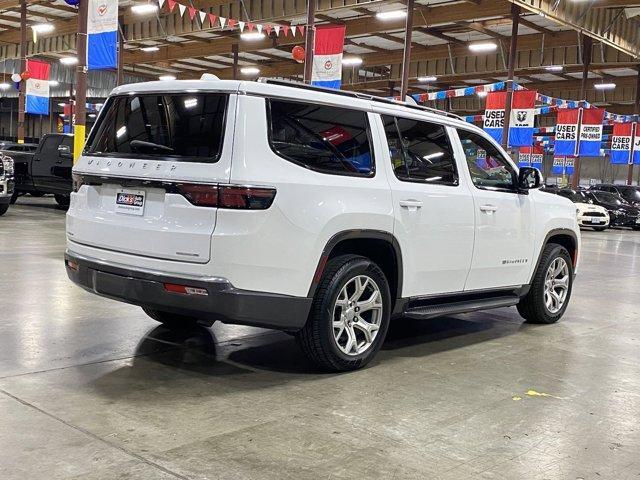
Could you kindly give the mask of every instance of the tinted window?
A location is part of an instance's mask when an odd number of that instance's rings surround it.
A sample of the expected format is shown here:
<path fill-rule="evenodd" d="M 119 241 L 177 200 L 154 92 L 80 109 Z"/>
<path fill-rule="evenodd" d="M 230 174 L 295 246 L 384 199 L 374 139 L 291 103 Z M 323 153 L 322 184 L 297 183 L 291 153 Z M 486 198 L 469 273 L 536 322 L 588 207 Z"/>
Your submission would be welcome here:
<path fill-rule="evenodd" d="M 151 94 L 122 96 L 111 98 L 105 106 L 106 111 L 102 114 L 87 143 L 87 153 L 95 155 L 114 156 L 131 156 L 164 160 L 202 162 L 209 162 L 217 160 L 222 146 L 227 95 L 206 93 L 194 94 L 180 93 L 178 94 Z"/>
<path fill-rule="evenodd" d="M 374 167 L 366 112 L 362 111 L 294 102 L 270 100 L 268 109 L 269 141 L 272 149 L 280 156 L 308 168 L 326 173 L 346 175 L 373 175 Z"/>
<path fill-rule="evenodd" d="M 465 153 L 468 166 L 474 185 L 481 188 L 498 189 L 513 189 L 516 182 L 516 175 L 515 170 L 507 160 L 491 142 L 484 137 L 480 135 L 467 130 L 457 130 Z"/>
<path fill-rule="evenodd" d="M 392 163 L 396 176 L 400 179 L 406 181 L 417 181 L 442 184 L 457 185 L 458 179 L 454 156 L 446 130 L 444 126 L 423 121 L 383 115 L 383 121 Z"/>
<path fill-rule="evenodd" d="M 54 136 L 45 137 L 41 152 L 42 154 L 47 155 L 53 154 L 57 155 L 57 148 L 59 144 L 58 138 Z"/>
<path fill-rule="evenodd" d="M 599 201 L 606 203 L 614 204 L 618 205 L 622 205 L 623 203 L 619 197 L 609 192 L 602 191 L 593 192 L 594 197 Z"/>
<path fill-rule="evenodd" d="M 61 143 L 61 145 L 66 146 L 68 146 L 71 152 L 73 152 L 73 138 L 71 137 L 64 137 Z"/>
<path fill-rule="evenodd" d="M 619 188 L 620 192 L 620 195 L 626 200 L 630 202 L 640 202 L 640 191 L 633 188 Z"/>

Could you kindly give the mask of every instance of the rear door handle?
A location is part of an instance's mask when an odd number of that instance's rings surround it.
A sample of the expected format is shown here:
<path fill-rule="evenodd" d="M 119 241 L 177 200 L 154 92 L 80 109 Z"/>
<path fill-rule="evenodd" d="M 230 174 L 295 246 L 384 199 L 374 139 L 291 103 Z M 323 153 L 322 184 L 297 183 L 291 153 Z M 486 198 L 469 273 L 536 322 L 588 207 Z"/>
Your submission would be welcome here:
<path fill-rule="evenodd" d="M 404 200 L 400 200 L 399 202 L 400 206 L 409 209 L 410 211 L 414 211 L 422 207 L 423 206 L 423 202 L 418 200 L 411 199 L 408 199 Z"/>
<path fill-rule="evenodd" d="M 481 211 L 488 213 L 492 213 L 497 211 L 498 209 L 498 207 L 494 205 L 482 205 L 479 207 Z"/>

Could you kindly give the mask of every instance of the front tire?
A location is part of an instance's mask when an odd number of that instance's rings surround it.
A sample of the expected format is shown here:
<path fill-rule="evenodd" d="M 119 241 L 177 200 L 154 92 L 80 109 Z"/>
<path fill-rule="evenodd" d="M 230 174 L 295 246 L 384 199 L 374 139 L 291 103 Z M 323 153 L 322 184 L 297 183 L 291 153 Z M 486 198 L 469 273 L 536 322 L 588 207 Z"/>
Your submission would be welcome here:
<path fill-rule="evenodd" d="M 297 340 L 306 355 L 317 365 L 323 369 L 333 371 L 346 371 L 361 368 L 373 359 L 384 341 L 390 321 L 391 297 L 388 282 L 382 270 L 368 258 L 355 255 L 343 255 L 330 260 L 325 269 L 315 294 L 308 320 L 303 328 L 296 333 Z"/>
<path fill-rule="evenodd" d="M 141 307 L 146 314 L 151 318 L 161 323 L 169 329 L 179 331 L 189 330 L 201 325 L 199 319 L 190 316 L 182 315 L 150 308 L 151 307 Z"/>
<path fill-rule="evenodd" d="M 563 315 L 568 305 L 571 294 L 573 282 L 573 264 L 568 250 L 559 244 L 549 243 L 544 247 L 538 267 L 536 271 L 529 291 L 526 296 L 521 299 L 517 306 L 518 312 L 528 323 L 541 324 L 551 324 L 557 322 Z"/>
<path fill-rule="evenodd" d="M 7 203 L 5 204 L 0 204 L 0 216 L 4 215 L 8 210 L 10 205 L 11 204 Z"/>

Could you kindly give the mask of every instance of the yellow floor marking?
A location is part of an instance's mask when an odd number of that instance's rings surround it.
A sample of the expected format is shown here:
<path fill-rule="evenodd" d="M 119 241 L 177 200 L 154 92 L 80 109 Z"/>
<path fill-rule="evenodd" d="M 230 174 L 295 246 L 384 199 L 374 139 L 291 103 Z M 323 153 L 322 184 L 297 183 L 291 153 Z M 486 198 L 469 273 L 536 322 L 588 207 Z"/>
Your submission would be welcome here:
<path fill-rule="evenodd" d="M 534 390 L 528 390 L 526 393 L 527 396 L 536 397 L 547 397 L 559 399 L 563 398 L 559 397 L 546 393 L 540 392 L 538 392 Z"/>

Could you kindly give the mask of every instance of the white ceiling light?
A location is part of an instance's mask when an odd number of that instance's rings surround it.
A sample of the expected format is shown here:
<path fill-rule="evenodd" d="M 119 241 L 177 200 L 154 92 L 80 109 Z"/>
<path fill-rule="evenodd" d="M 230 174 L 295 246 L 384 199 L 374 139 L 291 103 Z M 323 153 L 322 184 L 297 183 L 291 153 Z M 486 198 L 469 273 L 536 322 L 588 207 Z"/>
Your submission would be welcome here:
<path fill-rule="evenodd" d="M 481 42 L 477 43 L 473 43 L 469 45 L 469 50 L 473 52 L 486 52 L 493 51 L 497 49 L 497 44 L 493 42 Z"/>
<path fill-rule="evenodd" d="M 598 89 L 599 90 L 611 90 L 616 88 L 616 84 L 614 83 L 602 83 L 600 84 L 594 84 L 594 88 Z"/>
<path fill-rule="evenodd" d="M 88 114 L 88 117 L 91 118 L 96 118 L 96 114 L 90 113 L 92 114 Z"/>
<path fill-rule="evenodd" d="M 544 68 L 548 71 L 555 72 L 559 72 L 563 71 L 564 67 L 561 65 L 551 65 Z"/>
<path fill-rule="evenodd" d="M 6 82 L 2 82 L 1 84 L 0 82 L 0 90 L 6 90 L 10 88 L 11 86 L 10 84 Z"/>
<path fill-rule="evenodd" d="M 145 3 L 147 4 L 141 4 L 133 5 L 131 8 L 132 13 L 139 14 L 148 14 L 156 12 L 158 10 L 158 6 L 155 4 L 149 3 Z"/>
<path fill-rule="evenodd" d="M 43 24 L 36 24 L 31 26 L 32 30 L 40 34 L 45 34 L 54 31 L 55 27 L 52 23 L 45 23 Z"/>
<path fill-rule="evenodd" d="M 144 52 L 155 52 L 159 51 L 159 47 L 155 46 L 151 46 L 147 47 L 142 47 L 140 50 Z"/>
<path fill-rule="evenodd" d="M 361 65 L 363 62 L 362 58 L 358 57 L 347 57 L 342 59 L 342 65 L 345 66 L 352 66 Z"/>
<path fill-rule="evenodd" d="M 78 58 L 76 57 L 69 56 L 67 57 L 63 57 L 59 59 L 60 63 L 61 63 L 64 65 L 76 65 L 78 62 Z"/>
<path fill-rule="evenodd" d="M 242 74 L 247 75 L 256 75 L 260 73 L 260 69 L 256 67 L 242 67 L 240 70 Z"/>
<path fill-rule="evenodd" d="M 66 105 L 67 104 L 62 102 L 57 104 L 59 107 L 65 107 Z"/>
<path fill-rule="evenodd" d="M 59 82 L 56 80 L 50 80 L 49 83 L 49 87 L 54 87 L 59 86 Z"/>
<path fill-rule="evenodd" d="M 420 82 L 425 82 L 423 83 L 429 82 L 433 82 L 437 81 L 437 77 L 435 76 L 420 76 L 416 79 Z"/>
<path fill-rule="evenodd" d="M 247 32 L 241 34 L 240 37 L 243 40 L 254 41 L 261 40 L 265 38 L 265 34 L 264 33 L 256 32 Z"/>
<path fill-rule="evenodd" d="M 406 10 L 394 10 L 390 11 L 378 12 L 376 15 L 377 18 L 381 20 L 395 20 L 405 18 L 407 14 Z"/>
<path fill-rule="evenodd" d="M 176 77 L 173 75 L 161 75 L 160 77 L 159 75 L 159 80 L 164 81 L 171 81 L 176 80 Z"/>

